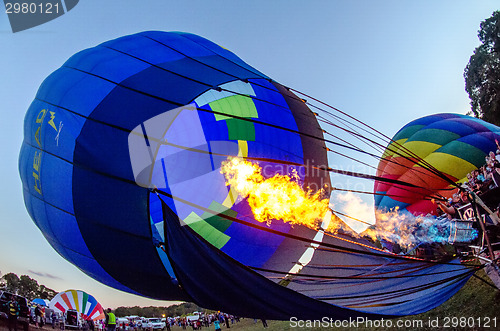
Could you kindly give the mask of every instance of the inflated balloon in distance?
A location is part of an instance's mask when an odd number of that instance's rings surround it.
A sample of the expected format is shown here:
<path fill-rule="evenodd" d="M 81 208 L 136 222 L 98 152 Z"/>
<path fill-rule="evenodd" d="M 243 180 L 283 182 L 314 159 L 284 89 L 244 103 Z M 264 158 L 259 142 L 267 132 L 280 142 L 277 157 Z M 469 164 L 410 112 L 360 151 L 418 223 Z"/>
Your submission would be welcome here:
<path fill-rule="evenodd" d="M 392 138 L 393 142 L 387 147 L 378 166 L 377 175 L 385 178 L 397 180 L 414 185 L 413 187 L 379 181 L 375 183 L 374 192 L 379 195 L 375 195 L 375 208 L 380 211 L 388 211 L 397 208 L 408 211 L 415 215 L 436 214 L 436 205 L 431 201 L 432 197 L 451 197 L 455 187 L 449 181 L 460 183 L 467 181 L 467 174 L 485 164 L 485 158 L 489 152 L 497 149 L 495 139 L 500 140 L 500 128 L 482 120 L 464 115 L 452 114 L 434 114 L 412 121 L 406 125 Z M 438 173 L 444 174 L 445 178 L 441 177 Z"/>
<path fill-rule="evenodd" d="M 97 320 L 104 319 L 105 317 L 102 306 L 92 295 L 80 290 L 67 290 L 57 294 L 50 302 L 49 306 L 59 312 L 64 313 L 68 310 L 74 310 L 78 311 L 83 319 L 88 320 Z"/>

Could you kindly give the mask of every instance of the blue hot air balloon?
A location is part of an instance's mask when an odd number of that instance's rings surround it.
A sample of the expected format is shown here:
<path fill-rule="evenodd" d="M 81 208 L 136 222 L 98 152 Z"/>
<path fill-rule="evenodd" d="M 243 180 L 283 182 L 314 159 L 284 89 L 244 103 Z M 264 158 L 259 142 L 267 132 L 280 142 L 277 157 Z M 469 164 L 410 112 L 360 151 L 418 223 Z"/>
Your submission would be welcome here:
<path fill-rule="evenodd" d="M 237 197 L 220 172 L 222 162 L 230 156 L 237 156 L 258 162 L 268 176 L 296 171 L 300 183 L 314 192 L 330 183 L 328 173 L 318 168 L 328 165 L 323 133 L 307 104 L 283 86 L 250 66 L 228 50 L 194 34 L 149 31 L 119 38 L 77 53 L 44 81 L 26 115 L 19 165 L 26 207 L 34 222 L 57 252 L 88 275 L 116 289 L 156 299 L 193 301 L 202 306 L 239 315 L 273 319 L 369 316 L 373 318 L 418 313 L 435 307 L 455 293 L 471 274 L 470 269 L 457 263 L 442 265 L 406 259 L 381 252 L 367 242 L 339 236 L 323 236 L 323 232 L 300 225 L 293 226 L 280 220 L 265 224 L 256 221 L 246 200 Z"/>

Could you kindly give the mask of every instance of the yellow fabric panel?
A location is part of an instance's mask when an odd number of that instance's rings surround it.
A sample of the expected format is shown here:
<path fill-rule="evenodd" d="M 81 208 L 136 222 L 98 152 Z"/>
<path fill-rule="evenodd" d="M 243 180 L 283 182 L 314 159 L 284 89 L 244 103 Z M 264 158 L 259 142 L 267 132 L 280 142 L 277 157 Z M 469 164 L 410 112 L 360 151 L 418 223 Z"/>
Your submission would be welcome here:
<path fill-rule="evenodd" d="M 442 146 L 434 143 L 419 141 L 411 141 L 406 143 L 405 143 L 404 147 L 409 150 L 415 155 L 419 158 L 424 159 L 430 154 L 441 147 Z M 412 157 L 412 156 L 408 154 L 407 156 Z"/>
<path fill-rule="evenodd" d="M 223 202 L 222 205 L 226 206 L 227 208 L 231 208 L 235 202 L 238 197 L 238 193 L 233 190 L 235 189 L 231 188 L 229 189 L 228 195 Z M 244 158 L 248 156 L 248 145 L 247 141 L 239 140 L 238 141 L 238 157 L 240 157 Z"/>
<path fill-rule="evenodd" d="M 438 170 L 445 173 L 450 175 L 458 179 L 463 179 L 470 172 L 476 169 L 476 166 L 467 161 L 452 155 L 437 152 L 432 154 L 424 159 Z"/>
<path fill-rule="evenodd" d="M 385 158 L 389 156 L 394 156 L 396 151 L 397 153 L 402 145 L 407 141 L 407 138 L 403 138 L 395 141 L 390 144 L 389 145 L 386 149 L 382 156 L 382 158 Z"/>

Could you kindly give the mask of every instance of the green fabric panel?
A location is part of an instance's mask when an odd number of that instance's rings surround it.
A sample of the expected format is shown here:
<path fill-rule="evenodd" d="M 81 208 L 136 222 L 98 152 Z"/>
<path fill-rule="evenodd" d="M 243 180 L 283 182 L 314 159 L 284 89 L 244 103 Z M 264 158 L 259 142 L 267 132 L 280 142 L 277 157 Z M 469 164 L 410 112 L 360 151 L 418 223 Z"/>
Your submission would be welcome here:
<path fill-rule="evenodd" d="M 437 152 L 453 155 L 457 157 L 461 158 L 465 160 L 479 168 L 480 167 L 485 164 L 485 156 L 484 152 L 477 148 L 473 146 L 463 142 L 458 141 L 454 141 L 450 143 L 443 146 L 436 151 Z"/>
<path fill-rule="evenodd" d="M 402 139 L 396 140 L 390 144 L 388 146 L 384 152 L 382 156 L 382 159 L 384 159 L 388 157 L 389 156 L 399 156 L 400 152 L 400 149 L 404 144 L 407 140 L 406 138 Z"/>
<path fill-rule="evenodd" d="M 255 105 L 251 97 L 248 97 L 239 95 L 235 95 L 229 97 L 217 100 L 209 103 L 210 107 L 213 111 L 248 118 L 257 118 L 258 116 L 257 110 Z M 230 117 L 218 114 L 214 114 L 217 121 L 221 120 L 232 119 L 232 117 Z"/>
<path fill-rule="evenodd" d="M 255 132 L 254 123 L 250 122 L 239 119 L 227 119 L 226 122 L 228 129 L 228 140 L 238 140 L 255 141 Z"/>
<path fill-rule="evenodd" d="M 82 312 L 85 312 L 85 309 L 87 305 L 88 297 L 89 297 L 88 293 L 82 291 Z"/>
<path fill-rule="evenodd" d="M 412 126 L 411 126 L 404 128 L 395 135 L 392 139 L 392 140 L 396 141 L 402 139 L 407 139 L 409 138 L 419 130 L 425 126 L 423 125 L 414 125 Z"/>
<path fill-rule="evenodd" d="M 459 135 L 452 132 L 440 129 L 423 129 L 413 135 L 407 142 L 414 141 L 420 141 L 433 143 L 442 146 L 461 137 Z"/>
<path fill-rule="evenodd" d="M 218 230 L 204 220 L 199 216 L 192 212 L 184 221 L 187 225 L 206 240 L 215 247 L 219 249 L 221 248 L 229 241 L 230 237 L 223 233 Z"/>
<path fill-rule="evenodd" d="M 204 212 L 201 217 L 209 224 L 221 232 L 225 232 L 229 227 L 232 223 L 232 221 L 226 219 L 220 216 L 214 215 L 210 213 Z M 214 201 L 210 205 L 209 209 L 228 216 L 235 217 L 237 216 L 237 212 L 231 209 L 229 209 L 221 204 Z"/>

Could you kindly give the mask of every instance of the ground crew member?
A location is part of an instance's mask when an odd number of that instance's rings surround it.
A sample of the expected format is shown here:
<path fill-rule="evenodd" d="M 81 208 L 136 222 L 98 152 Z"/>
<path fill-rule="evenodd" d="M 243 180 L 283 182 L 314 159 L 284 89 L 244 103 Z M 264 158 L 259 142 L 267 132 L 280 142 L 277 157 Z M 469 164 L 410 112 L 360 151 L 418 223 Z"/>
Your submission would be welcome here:
<path fill-rule="evenodd" d="M 114 331 L 116 328 L 116 316 L 112 313 L 110 308 L 107 309 L 106 318 L 106 327 L 107 331 Z"/>
<path fill-rule="evenodd" d="M 17 331 L 17 321 L 20 310 L 19 304 L 18 303 L 13 294 L 10 299 L 11 300 L 7 302 L 8 314 L 8 325 L 9 331 L 13 331 L 11 330 Z"/>

